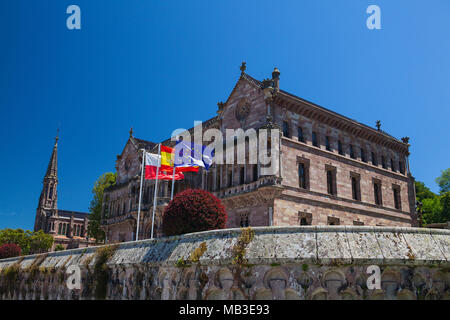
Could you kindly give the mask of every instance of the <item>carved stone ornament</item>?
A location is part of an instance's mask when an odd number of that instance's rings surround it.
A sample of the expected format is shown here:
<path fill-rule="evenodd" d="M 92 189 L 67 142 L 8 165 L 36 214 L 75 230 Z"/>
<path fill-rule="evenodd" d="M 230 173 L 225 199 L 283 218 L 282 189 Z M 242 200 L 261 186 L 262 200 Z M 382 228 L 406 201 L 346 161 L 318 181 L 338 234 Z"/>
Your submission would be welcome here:
<path fill-rule="evenodd" d="M 235 115 L 237 120 L 242 121 L 247 117 L 250 111 L 250 104 L 248 100 L 244 99 L 243 99 L 241 100 L 240 100 L 236 108 Z"/>

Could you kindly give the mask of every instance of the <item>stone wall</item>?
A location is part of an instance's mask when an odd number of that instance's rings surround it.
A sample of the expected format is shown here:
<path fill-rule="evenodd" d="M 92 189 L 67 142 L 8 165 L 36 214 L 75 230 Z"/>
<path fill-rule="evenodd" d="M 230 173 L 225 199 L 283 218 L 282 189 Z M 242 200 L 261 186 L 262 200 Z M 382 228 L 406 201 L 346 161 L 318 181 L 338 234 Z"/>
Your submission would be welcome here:
<path fill-rule="evenodd" d="M 94 247 L 0 260 L 0 299 L 200 299 L 450 299 L 450 231 L 426 229 L 347 226 L 309 226 L 305 227 L 262 227 L 252 229 L 254 236 L 239 229 L 230 229 L 198 233 L 160 239 L 124 243 L 114 246 Z M 66 269 L 73 265 L 79 266 L 82 273 L 82 290 L 68 290 Z M 381 289 L 368 290 L 367 285 L 367 268 L 372 264 L 381 268 Z"/>

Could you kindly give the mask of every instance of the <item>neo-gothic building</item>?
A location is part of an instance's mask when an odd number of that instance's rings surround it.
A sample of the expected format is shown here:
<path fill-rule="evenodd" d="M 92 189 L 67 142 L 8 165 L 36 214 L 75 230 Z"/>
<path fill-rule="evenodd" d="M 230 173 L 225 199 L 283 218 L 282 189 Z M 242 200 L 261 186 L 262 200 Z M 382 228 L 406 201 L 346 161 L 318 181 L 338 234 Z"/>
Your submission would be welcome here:
<path fill-rule="evenodd" d="M 36 213 L 34 231 L 42 230 L 46 233 L 52 235 L 54 239 L 54 243 L 51 249 L 52 251 L 59 243 L 67 249 L 86 247 L 95 243 L 95 239 L 90 239 L 87 234 L 88 220 L 88 213 L 63 210 L 57 209 L 57 202 L 58 198 L 57 191 L 58 182 L 57 165 L 57 147 L 58 137 L 56 137 L 53 150 L 43 182 L 43 189 L 42 189 Z"/>
<path fill-rule="evenodd" d="M 185 174 L 186 178 L 176 182 L 175 193 L 187 188 L 202 188 L 212 192 L 221 199 L 228 212 L 227 227 L 252 226 L 331 225 L 416 226 L 414 180 L 409 169 L 409 149 L 408 138 L 396 139 L 380 129 L 380 125 L 377 121 L 377 129 L 372 128 L 282 90 L 279 85 L 280 73 L 275 67 L 270 80 L 258 81 L 245 73 L 245 63 L 242 63 L 240 77 L 225 103 L 218 103 L 217 116 L 203 123 L 203 129 L 216 128 L 225 133 L 225 129 L 278 128 L 282 132 L 279 144 L 272 147 L 279 153 L 279 169 L 271 176 L 262 176 L 260 164 L 215 164 L 207 171 Z M 102 226 L 109 242 L 129 241 L 135 238 L 138 203 L 142 149 L 156 153 L 158 144 L 135 138 L 130 130 L 130 136 L 121 154 L 116 157 L 117 184 L 105 190 Z M 154 184 L 154 180 L 146 180 L 144 186 L 139 239 L 150 237 Z M 171 181 L 160 181 L 155 225 L 156 235 L 161 236 L 162 213 L 170 198 Z M 173 147 L 173 142 L 166 140 L 162 143 Z"/>

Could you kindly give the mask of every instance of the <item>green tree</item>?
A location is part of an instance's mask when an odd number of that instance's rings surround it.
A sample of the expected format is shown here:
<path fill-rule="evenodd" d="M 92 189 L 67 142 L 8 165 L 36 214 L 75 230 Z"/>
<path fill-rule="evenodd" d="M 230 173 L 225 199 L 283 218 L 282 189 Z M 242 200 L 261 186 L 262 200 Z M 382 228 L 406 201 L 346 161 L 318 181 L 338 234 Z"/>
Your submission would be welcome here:
<path fill-rule="evenodd" d="M 92 191 L 93 195 L 93 199 L 91 201 L 89 209 L 90 214 L 89 219 L 88 232 L 89 236 L 95 238 L 97 243 L 105 242 L 105 235 L 103 231 L 100 227 L 101 221 L 101 215 L 103 199 L 103 193 L 105 189 L 116 184 L 116 173 L 108 172 L 99 177 L 95 183 Z"/>
<path fill-rule="evenodd" d="M 442 220 L 439 222 L 445 222 L 450 221 L 450 191 L 447 192 L 441 195 L 440 200 L 442 207 L 442 211 L 440 220 Z"/>
<path fill-rule="evenodd" d="M 424 199 L 432 199 L 436 197 L 437 197 L 437 195 L 431 191 L 428 187 L 426 187 L 424 183 L 420 181 L 415 181 L 415 183 L 416 197 L 418 201 L 423 202 Z"/>
<path fill-rule="evenodd" d="M 30 230 L 25 231 L 21 229 L 10 229 L 6 229 L 0 230 L 0 245 L 6 243 L 13 243 L 17 245 L 21 248 L 22 255 L 26 255 L 30 254 L 47 252 L 53 244 L 53 238 L 50 234 L 46 234 L 41 230 L 36 232 L 28 231 Z"/>
<path fill-rule="evenodd" d="M 450 168 L 447 169 L 442 171 L 440 176 L 437 178 L 436 179 L 436 183 L 439 185 L 440 189 L 440 193 L 442 194 L 450 191 Z"/>
<path fill-rule="evenodd" d="M 422 201 L 423 207 L 422 223 L 426 225 L 426 224 L 437 223 L 441 222 L 441 217 L 442 209 L 443 209 L 440 201 L 440 197 L 436 196 L 436 197 L 430 199 L 430 198 L 425 199 Z"/>

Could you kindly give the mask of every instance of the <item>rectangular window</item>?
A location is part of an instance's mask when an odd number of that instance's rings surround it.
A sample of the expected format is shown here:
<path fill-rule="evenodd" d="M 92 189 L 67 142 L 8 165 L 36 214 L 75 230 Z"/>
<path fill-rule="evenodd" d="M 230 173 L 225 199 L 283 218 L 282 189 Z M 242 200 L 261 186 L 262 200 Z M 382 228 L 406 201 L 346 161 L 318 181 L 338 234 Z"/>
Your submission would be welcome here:
<path fill-rule="evenodd" d="M 399 161 L 399 170 L 401 174 L 405 174 L 405 167 L 403 161 Z"/>
<path fill-rule="evenodd" d="M 314 146 L 318 147 L 318 143 L 317 136 L 316 132 L 312 132 L 312 140 L 313 146 Z"/>
<path fill-rule="evenodd" d="M 336 217 L 327 217 L 327 221 L 328 225 L 340 225 L 340 219 Z"/>
<path fill-rule="evenodd" d="M 393 191 L 394 205 L 396 209 L 401 209 L 401 204 L 400 191 L 400 187 L 395 185 L 393 185 Z"/>
<path fill-rule="evenodd" d="M 353 221 L 353 225 L 360 226 L 364 226 L 364 222 L 355 220 Z"/>
<path fill-rule="evenodd" d="M 364 148 L 361 148 L 361 161 L 366 162 L 367 162 L 366 156 L 366 152 L 365 152 Z"/>
<path fill-rule="evenodd" d="M 382 166 L 384 169 L 387 169 L 386 160 L 384 156 L 382 154 L 381 158 Z"/>
<path fill-rule="evenodd" d="M 253 181 L 257 181 L 258 179 L 258 168 L 257 164 L 254 164 L 253 167 Z"/>
<path fill-rule="evenodd" d="M 343 150 L 342 144 L 340 140 L 338 142 L 338 152 L 340 155 L 344 155 Z"/>
<path fill-rule="evenodd" d="M 376 154 L 373 152 L 371 152 L 372 164 L 375 166 L 379 165 L 378 164 Z"/>
<path fill-rule="evenodd" d="M 229 169 L 228 174 L 228 187 L 231 187 L 233 184 L 232 177 L 233 179 L 233 174 L 232 169 Z"/>
<path fill-rule="evenodd" d="M 326 150 L 331 151 L 330 140 L 328 136 L 326 136 L 326 142 L 325 140 L 326 144 Z"/>
<path fill-rule="evenodd" d="M 299 163 L 298 169 L 299 181 L 299 187 L 305 189 L 306 189 L 306 175 L 305 164 L 303 163 Z"/>
<path fill-rule="evenodd" d="M 283 135 L 288 138 L 291 138 L 290 133 L 289 126 L 288 122 L 284 121 L 283 122 Z"/>
<path fill-rule="evenodd" d="M 395 172 L 396 172 L 396 169 L 394 163 L 394 161 L 391 157 L 391 170 Z"/>
<path fill-rule="evenodd" d="M 298 127 L 298 141 L 303 142 L 304 142 L 304 140 L 303 131 L 301 127 Z"/>
<path fill-rule="evenodd" d="M 327 190 L 328 194 L 332 195 L 336 195 L 337 194 L 336 185 L 336 169 L 331 167 L 330 167 L 326 169 L 327 183 Z"/>
<path fill-rule="evenodd" d="M 360 178 L 356 174 L 352 174 L 351 176 L 352 194 L 352 199 L 355 200 L 359 201 L 361 200 L 360 191 Z"/>
<path fill-rule="evenodd" d="M 240 184 L 244 184 L 245 182 L 245 169 L 243 165 L 240 169 Z"/>
<path fill-rule="evenodd" d="M 379 181 L 374 181 L 373 188 L 374 186 L 374 200 L 376 205 L 382 205 L 381 188 L 381 182 Z"/>
<path fill-rule="evenodd" d="M 350 149 L 350 156 L 353 160 L 354 159 L 356 158 L 354 153 L 354 149 L 352 144 L 351 143 L 349 147 Z"/>

